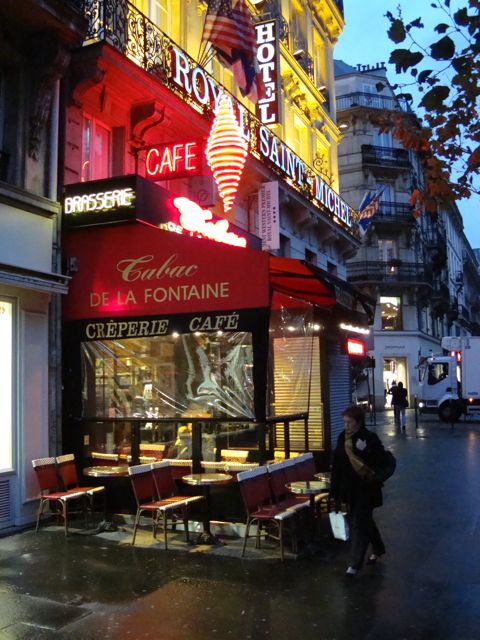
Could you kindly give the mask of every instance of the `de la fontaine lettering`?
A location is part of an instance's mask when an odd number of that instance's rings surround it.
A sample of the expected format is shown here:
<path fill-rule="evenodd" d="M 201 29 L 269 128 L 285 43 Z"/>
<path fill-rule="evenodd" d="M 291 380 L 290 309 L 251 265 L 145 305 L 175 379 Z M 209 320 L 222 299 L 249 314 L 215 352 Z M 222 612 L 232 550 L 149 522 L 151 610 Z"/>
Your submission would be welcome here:
<path fill-rule="evenodd" d="M 90 292 L 90 307 L 111 307 L 116 309 L 139 304 L 173 302 L 171 301 L 187 302 L 191 300 L 203 300 L 228 298 L 230 294 L 230 283 L 226 281 L 195 283 L 177 283 L 181 279 L 189 279 L 196 275 L 200 269 L 196 263 L 181 263 L 178 254 L 173 253 L 160 264 L 155 264 L 155 257 L 149 254 L 133 258 L 126 258 L 117 263 L 116 268 L 124 282 L 135 284 L 132 288 L 113 291 Z M 149 284 L 156 281 L 166 281 L 160 286 L 146 286 L 142 289 L 137 288 L 139 283 Z"/>

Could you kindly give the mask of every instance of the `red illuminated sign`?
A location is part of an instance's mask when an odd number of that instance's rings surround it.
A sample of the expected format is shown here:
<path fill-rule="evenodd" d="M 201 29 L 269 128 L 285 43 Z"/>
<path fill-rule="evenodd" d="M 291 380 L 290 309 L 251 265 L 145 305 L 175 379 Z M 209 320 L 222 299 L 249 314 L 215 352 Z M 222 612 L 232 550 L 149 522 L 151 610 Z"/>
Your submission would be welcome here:
<path fill-rule="evenodd" d="M 347 351 L 348 355 L 353 356 L 365 356 L 366 352 L 365 343 L 359 340 L 351 339 L 353 338 L 347 338 Z"/>
<path fill-rule="evenodd" d="M 150 147 L 147 151 L 145 161 L 146 173 L 146 177 L 154 181 L 183 177 L 200 174 L 202 166 L 202 141 L 193 141 L 177 143 L 172 143 Z"/>
<path fill-rule="evenodd" d="M 186 232 L 192 235 L 209 239 L 221 243 L 239 247 L 247 247 L 247 241 L 245 237 L 242 237 L 230 230 L 230 224 L 228 220 L 224 219 L 218 219 L 214 222 L 212 212 L 206 209 L 203 209 L 197 204 L 185 197 L 175 197 L 173 203 L 180 215 L 178 229 L 173 230 L 181 233 Z M 166 225 L 160 225 L 160 227 L 169 230 L 168 222 Z"/>

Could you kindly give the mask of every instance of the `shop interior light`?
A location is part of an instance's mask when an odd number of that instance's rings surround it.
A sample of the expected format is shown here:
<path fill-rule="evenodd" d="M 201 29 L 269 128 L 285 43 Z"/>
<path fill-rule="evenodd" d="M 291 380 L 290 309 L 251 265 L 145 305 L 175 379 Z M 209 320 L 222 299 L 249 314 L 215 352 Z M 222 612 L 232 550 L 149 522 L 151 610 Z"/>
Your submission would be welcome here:
<path fill-rule="evenodd" d="M 230 97 L 225 94 L 220 99 L 217 113 L 213 122 L 206 147 L 205 154 L 222 199 L 225 213 L 232 209 L 233 204 L 244 168 L 248 151 L 248 143 L 243 134 L 242 130 L 235 117 Z"/>
<path fill-rule="evenodd" d="M 177 338 L 179 337 L 179 333 L 177 332 L 173 332 L 172 335 L 173 338 Z"/>
<path fill-rule="evenodd" d="M 223 335 L 223 331 L 219 330 L 218 332 L 217 330 L 217 336 L 219 336 Z"/>
<path fill-rule="evenodd" d="M 201 334 L 201 332 L 200 332 L 196 331 L 198 332 L 194 332 L 195 337 L 196 336 L 200 336 Z"/>
<path fill-rule="evenodd" d="M 319 331 L 321 328 L 322 327 L 318 324 L 314 324 L 313 326 L 313 330 L 315 331 Z"/>

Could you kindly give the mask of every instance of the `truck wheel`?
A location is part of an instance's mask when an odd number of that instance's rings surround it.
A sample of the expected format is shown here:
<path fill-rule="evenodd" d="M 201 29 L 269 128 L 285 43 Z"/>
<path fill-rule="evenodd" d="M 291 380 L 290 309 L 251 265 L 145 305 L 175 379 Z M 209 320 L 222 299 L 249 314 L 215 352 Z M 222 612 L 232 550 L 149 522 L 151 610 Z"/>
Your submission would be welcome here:
<path fill-rule="evenodd" d="M 439 408 L 439 416 L 442 421 L 448 423 L 456 422 L 462 414 L 462 409 L 458 402 L 454 401 L 447 401 L 442 404 Z"/>

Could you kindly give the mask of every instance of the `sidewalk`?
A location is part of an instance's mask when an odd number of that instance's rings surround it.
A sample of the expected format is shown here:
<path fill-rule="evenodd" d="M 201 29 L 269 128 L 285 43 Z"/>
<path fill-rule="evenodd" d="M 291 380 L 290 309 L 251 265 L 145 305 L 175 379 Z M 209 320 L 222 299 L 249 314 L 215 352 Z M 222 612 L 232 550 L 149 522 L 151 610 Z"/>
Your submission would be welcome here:
<path fill-rule="evenodd" d="M 378 567 L 367 567 L 351 582 L 343 577 L 348 561 L 347 546 L 325 535 L 322 554 L 280 563 L 274 547 L 266 554 L 255 552 L 253 539 L 249 544 L 246 559 L 240 559 L 240 542 L 229 540 L 225 547 L 186 547 L 182 533 L 167 552 L 160 541 L 153 546 L 149 530 L 140 536 L 138 547 L 129 546 L 130 529 L 98 535 L 72 535 L 65 539 L 61 528 L 45 527 L 36 535 L 32 530 L 0 539 L 0 640 L 153 638 L 163 640 L 206 640 L 215 637 L 258 640 L 270 638 L 313 640 L 471 640 L 479 638 L 480 604 L 480 548 L 479 527 L 480 505 L 480 425 L 471 423 L 449 426 L 426 417 L 415 430 L 413 411 L 409 411 L 407 433 L 396 432 L 391 414 L 378 414 L 376 431 L 397 458 L 397 471 L 385 486 L 385 506 L 377 511 L 377 521 L 387 544 L 387 554 Z"/>

